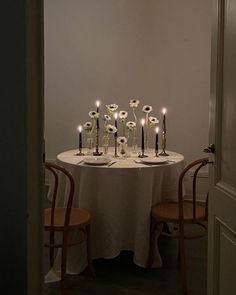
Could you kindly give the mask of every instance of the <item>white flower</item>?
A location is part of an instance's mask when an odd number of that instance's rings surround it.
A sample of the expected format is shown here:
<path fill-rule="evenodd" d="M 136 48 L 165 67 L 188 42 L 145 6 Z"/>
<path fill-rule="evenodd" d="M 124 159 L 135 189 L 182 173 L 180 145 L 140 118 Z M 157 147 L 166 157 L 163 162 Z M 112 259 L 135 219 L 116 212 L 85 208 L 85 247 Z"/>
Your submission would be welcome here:
<path fill-rule="evenodd" d="M 113 134 L 118 131 L 117 130 L 117 129 L 114 125 L 108 124 L 106 127 L 106 132 L 109 134 Z"/>
<path fill-rule="evenodd" d="M 118 105 L 114 104 L 109 104 L 111 105 L 106 105 L 106 108 L 109 110 L 107 111 L 113 112 L 118 109 Z"/>
<path fill-rule="evenodd" d="M 129 121 L 126 123 L 126 127 L 130 130 L 133 131 L 135 129 L 136 125 L 137 124 L 133 121 Z"/>
<path fill-rule="evenodd" d="M 111 117 L 109 115 L 105 114 L 104 117 L 104 121 L 110 121 L 111 119 Z"/>
<path fill-rule="evenodd" d="M 123 136 L 120 137 L 119 138 L 118 136 L 117 141 L 120 145 L 123 144 L 127 143 L 127 138 Z"/>
<path fill-rule="evenodd" d="M 156 117 L 150 116 L 149 118 L 149 122 L 151 125 L 155 125 L 159 123 L 159 121 Z"/>
<path fill-rule="evenodd" d="M 134 99 L 130 100 L 130 104 L 129 102 L 131 108 L 137 108 L 140 102 L 140 101 L 136 99 Z"/>
<path fill-rule="evenodd" d="M 146 106 L 143 106 L 142 111 L 146 113 L 150 113 L 152 110 L 152 106 L 148 105 L 144 105 Z"/>
<path fill-rule="evenodd" d="M 122 120 L 126 119 L 128 115 L 128 112 L 126 111 L 120 111 L 119 114 L 119 118 Z"/>
<path fill-rule="evenodd" d="M 98 118 L 99 117 L 99 113 L 98 113 L 95 111 L 90 111 L 89 114 L 90 118 L 95 119 L 93 118 Z"/>
<path fill-rule="evenodd" d="M 85 127 L 83 128 L 87 131 L 90 131 L 92 128 L 92 123 L 90 122 L 85 122 L 83 126 Z"/>

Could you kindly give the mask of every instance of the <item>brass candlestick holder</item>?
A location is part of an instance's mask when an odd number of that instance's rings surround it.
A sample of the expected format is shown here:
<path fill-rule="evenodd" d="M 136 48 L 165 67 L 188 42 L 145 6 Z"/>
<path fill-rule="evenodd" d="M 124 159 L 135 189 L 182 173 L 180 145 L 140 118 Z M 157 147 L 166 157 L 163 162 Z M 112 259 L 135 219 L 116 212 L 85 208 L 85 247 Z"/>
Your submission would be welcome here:
<path fill-rule="evenodd" d="M 144 158 L 149 156 L 145 155 L 145 152 L 144 147 L 141 151 L 141 153 L 139 153 L 138 157 L 140 158 Z"/>
<path fill-rule="evenodd" d="M 82 151 L 82 147 L 80 147 L 79 150 L 79 152 L 75 154 L 78 156 L 84 156 L 85 155 Z"/>
<path fill-rule="evenodd" d="M 97 126 L 96 131 L 96 143 L 95 152 L 93 152 L 93 155 L 96 156 L 100 156 L 104 153 L 103 152 L 99 152 L 99 129 Z"/>
<path fill-rule="evenodd" d="M 168 156 L 170 155 L 166 153 L 166 131 L 164 130 L 162 134 L 162 152 L 158 155 L 163 156 Z"/>

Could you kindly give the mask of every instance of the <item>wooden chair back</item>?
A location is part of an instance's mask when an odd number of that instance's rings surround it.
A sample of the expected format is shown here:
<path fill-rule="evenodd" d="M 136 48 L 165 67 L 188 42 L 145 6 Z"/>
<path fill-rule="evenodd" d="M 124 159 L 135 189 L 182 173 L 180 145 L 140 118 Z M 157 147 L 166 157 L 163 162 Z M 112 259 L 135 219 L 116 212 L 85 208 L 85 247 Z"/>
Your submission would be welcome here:
<path fill-rule="evenodd" d="M 46 162 L 45 165 L 45 169 L 49 171 L 50 171 L 53 176 L 54 180 L 54 184 L 53 191 L 51 207 L 51 219 L 50 224 L 52 228 L 54 225 L 55 209 L 56 205 L 59 182 L 60 174 L 61 173 L 66 177 L 66 181 L 70 182 L 69 183 L 69 188 L 68 201 L 67 201 L 65 217 L 64 224 L 65 227 L 69 226 L 71 213 L 72 206 L 74 193 L 74 186 L 75 186 L 73 177 L 72 176 L 66 169 L 58 165 L 51 162 Z"/>
<path fill-rule="evenodd" d="M 209 159 L 206 157 L 207 158 L 202 158 L 195 161 L 186 166 L 179 176 L 178 188 L 178 192 L 179 212 L 179 217 L 180 221 L 183 221 L 183 203 L 184 199 L 183 194 L 183 181 L 184 177 L 189 170 L 194 167 L 196 167 L 193 175 L 192 184 L 192 217 L 193 223 L 196 219 L 196 191 L 197 177 L 199 172 L 201 168 L 205 166 L 209 163 Z"/>

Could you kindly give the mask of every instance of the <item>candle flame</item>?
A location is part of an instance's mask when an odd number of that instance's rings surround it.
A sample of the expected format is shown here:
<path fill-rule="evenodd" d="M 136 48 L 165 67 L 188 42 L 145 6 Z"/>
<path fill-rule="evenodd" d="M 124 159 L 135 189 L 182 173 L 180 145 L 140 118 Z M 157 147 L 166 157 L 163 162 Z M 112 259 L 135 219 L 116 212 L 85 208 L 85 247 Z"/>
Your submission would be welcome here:
<path fill-rule="evenodd" d="M 159 131 L 159 127 L 156 127 L 155 130 L 157 134 Z"/>
<path fill-rule="evenodd" d="M 115 114 L 114 112 L 114 117 L 116 121 L 118 117 L 118 115 L 117 111 Z"/>
<path fill-rule="evenodd" d="M 98 99 L 95 104 L 96 104 L 97 107 L 101 106 L 100 105 L 100 101 Z"/>
<path fill-rule="evenodd" d="M 143 127 L 145 123 L 145 119 L 141 119 L 141 124 Z"/>
<path fill-rule="evenodd" d="M 80 124 L 77 128 L 77 129 L 81 134 L 82 130 L 82 126 Z"/>
<path fill-rule="evenodd" d="M 167 111 L 167 109 L 165 108 L 163 108 L 162 111 L 163 114 L 165 115 Z"/>

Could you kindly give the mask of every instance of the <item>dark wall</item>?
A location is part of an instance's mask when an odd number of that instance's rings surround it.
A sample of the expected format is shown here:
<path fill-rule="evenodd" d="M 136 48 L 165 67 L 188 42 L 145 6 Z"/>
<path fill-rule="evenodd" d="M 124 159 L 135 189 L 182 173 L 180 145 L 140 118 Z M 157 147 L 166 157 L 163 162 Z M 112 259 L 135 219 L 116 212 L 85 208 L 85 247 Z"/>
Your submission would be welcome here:
<path fill-rule="evenodd" d="M 1 173 L 0 204 L 1 208 L 0 213 L 1 226 L 0 249 L 0 294 L 27 294 L 26 287 L 27 277 L 26 272 L 27 246 L 27 174 L 26 166 L 27 152 L 26 140 L 27 138 L 26 117 L 27 113 L 26 76 L 26 36 L 25 19 L 26 1 L 22 0 L 6 0 L 1 2 L 0 7 L 1 37 L 0 46 L 1 57 L 0 70 L 1 74 L 0 91 L 1 102 L 0 115 L 0 124 L 1 128 L 0 137 L 0 161 Z"/>

